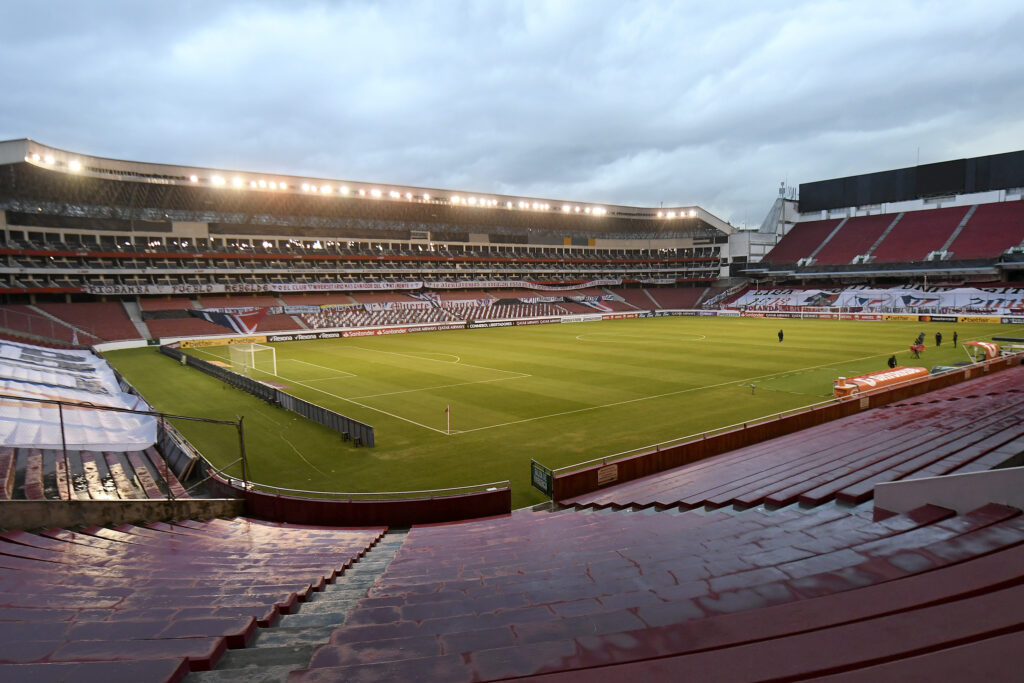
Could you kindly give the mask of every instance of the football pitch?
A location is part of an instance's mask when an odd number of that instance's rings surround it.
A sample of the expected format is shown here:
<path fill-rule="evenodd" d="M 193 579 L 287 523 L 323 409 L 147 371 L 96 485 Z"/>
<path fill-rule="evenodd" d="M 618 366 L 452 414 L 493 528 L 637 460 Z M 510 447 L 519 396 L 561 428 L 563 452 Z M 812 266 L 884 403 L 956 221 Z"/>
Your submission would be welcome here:
<path fill-rule="evenodd" d="M 735 318 L 668 317 L 276 343 L 276 375 L 265 361 L 247 373 L 304 399 L 374 426 L 377 447 L 357 448 L 333 432 L 263 402 L 148 348 L 109 352 L 105 356 L 159 411 L 224 419 L 244 416 L 249 475 L 256 482 L 303 490 L 355 492 L 423 490 L 510 480 L 515 508 L 543 500 L 529 484 L 531 458 L 553 468 L 668 441 L 830 399 L 833 379 L 883 369 L 894 352 L 900 364 L 930 367 L 968 360 L 963 349 L 951 346 L 954 329 L 961 340 L 989 340 L 1001 330 L 999 325 Z M 178 420 L 175 424 L 211 462 L 221 467 L 238 458 L 237 434 L 231 429 Z M 227 347 L 187 349 L 201 359 L 231 364 Z M 920 332 L 925 332 L 927 349 L 919 361 L 911 358 L 908 347 Z M 934 332 L 942 331 L 945 344 L 934 347 Z"/>

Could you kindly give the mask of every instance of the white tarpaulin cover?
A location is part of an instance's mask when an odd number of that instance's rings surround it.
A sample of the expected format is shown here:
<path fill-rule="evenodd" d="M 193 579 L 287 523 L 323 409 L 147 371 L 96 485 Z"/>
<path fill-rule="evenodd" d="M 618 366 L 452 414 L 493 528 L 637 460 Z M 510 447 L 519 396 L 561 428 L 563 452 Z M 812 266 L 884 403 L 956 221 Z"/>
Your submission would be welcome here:
<path fill-rule="evenodd" d="M 0 340 L 0 395 L 26 397 L 149 411 L 149 406 L 138 397 L 122 392 L 112 371 L 105 361 L 88 351 L 46 348 Z M 69 450 L 128 451 L 145 449 L 156 441 L 156 418 L 149 416 L 91 409 L 86 407 L 63 406 L 64 442 Z M 2 398 L 0 402 L 0 446 L 62 449 L 61 418 L 57 405 Z"/>

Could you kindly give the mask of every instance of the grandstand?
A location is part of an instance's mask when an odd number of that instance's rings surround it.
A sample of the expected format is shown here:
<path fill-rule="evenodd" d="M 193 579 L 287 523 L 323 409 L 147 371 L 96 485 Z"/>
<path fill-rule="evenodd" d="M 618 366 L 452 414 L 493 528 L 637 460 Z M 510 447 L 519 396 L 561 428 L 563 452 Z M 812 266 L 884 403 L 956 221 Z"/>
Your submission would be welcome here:
<path fill-rule="evenodd" d="M 155 438 L 120 437 L 107 418 L 80 421 L 106 441 L 41 442 L 28 392 L 10 397 L 0 458 L 0 590 L 4 594 L 0 670 L 3 680 L 469 680 L 617 680 L 633 675 L 659 680 L 1016 679 L 1021 644 L 1024 427 L 1024 370 L 1019 353 L 987 357 L 922 379 L 727 427 L 687 440 L 551 471 L 538 462 L 531 478 L 552 500 L 512 512 L 507 484 L 307 499 L 308 491 L 261 486 L 243 476 L 228 475 L 205 460 L 160 415 Z M 758 238 L 771 247 L 759 261 L 737 230 L 698 207 L 640 208 L 103 159 L 20 140 L 0 143 L 0 314 L 7 379 L 90 392 L 88 405 L 124 390 L 123 412 L 151 416 L 121 377 L 102 392 L 72 364 L 95 360 L 85 350 L 47 356 L 49 346 L 116 349 L 154 341 L 217 345 L 252 313 L 264 342 L 315 332 L 338 336 L 680 314 L 731 317 L 856 317 L 863 321 L 968 322 L 1012 331 L 1024 323 L 1024 219 L 1013 155 L 965 160 L 962 193 L 934 195 L 922 170 L 910 194 L 876 191 L 873 179 L 803 185 L 795 221 L 781 196 L 777 224 Z M 244 387 L 275 410 L 287 408 L 278 388 L 165 345 L 166 354 Z M 289 409 L 336 429 L 362 468 L 376 457 L 356 448 L 354 421 L 309 404 Z M 19 352 L 40 366 L 54 364 L 73 379 L 42 381 L 17 364 Z M 423 350 L 411 363 L 447 355 Z M 78 416 L 83 404 L 60 403 Z"/>

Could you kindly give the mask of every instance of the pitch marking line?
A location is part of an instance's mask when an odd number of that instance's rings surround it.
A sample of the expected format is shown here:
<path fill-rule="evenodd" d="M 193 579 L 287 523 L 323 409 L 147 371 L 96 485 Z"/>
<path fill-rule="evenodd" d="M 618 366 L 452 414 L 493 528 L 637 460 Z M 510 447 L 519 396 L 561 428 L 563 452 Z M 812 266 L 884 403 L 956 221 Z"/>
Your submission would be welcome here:
<path fill-rule="evenodd" d="M 644 344 L 665 341 L 678 341 L 682 342 L 695 341 L 703 341 L 707 339 L 707 335 L 683 335 L 664 340 L 639 337 L 618 337 L 611 333 L 588 333 L 574 336 L 577 341 L 592 343 L 622 343 L 626 344 L 635 343 Z M 612 339 L 592 339 L 596 336 L 605 336 L 612 337 Z"/>
<path fill-rule="evenodd" d="M 288 361 L 312 366 L 318 368 L 342 374 L 330 379 L 338 379 L 346 377 L 357 377 L 357 374 L 346 371 L 336 368 L 321 365 L 297 359 L 287 358 L 283 359 L 283 361 Z M 326 378 L 317 378 L 321 380 Z"/>
<path fill-rule="evenodd" d="M 350 397 L 354 399 L 362 399 L 379 397 L 410 393 L 463 386 L 497 382 L 519 379 L 523 377 L 505 377 L 501 378 L 496 378 L 492 379 L 433 386 L 419 388 L 395 391 L 375 394 L 356 396 Z M 526 378 L 531 375 L 525 375 Z"/>
<path fill-rule="evenodd" d="M 531 422 L 556 417 L 592 411 L 616 406 L 623 405 L 710 389 L 767 378 L 794 372 L 792 369 L 785 371 L 698 387 L 694 387 L 666 393 L 630 399 L 556 413 L 469 429 L 460 430 L 460 434 Z M 855 362 L 880 357 L 887 354 L 874 354 L 868 356 L 802 368 L 797 372 L 834 366 L 842 363 Z"/>
<path fill-rule="evenodd" d="M 532 375 L 526 373 L 470 364 L 462 362 L 460 357 L 453 354 L 445 354 L 456 358 L 456 361 L 447 361 L 426 357 L 396 352 L 380 350 L 361 346 L 351 345 L 346 348 L 354 348 L 374 352 L 400 356 L 418 360 L 425 360 L 448 364 L 457 364 L 463 367 L 473 368 L 516 375 L 519 377 L 531 377 Z"/>
<path fill-rule="evenodd" d="M 283 375 L 278 375 L 254 368 L 255 371 L 286 381 L 326 395 L 356 405 L 360 408 L 364 408 L 375 413 L 379 413 L 403 422 L 407 422 L 412 425 L 415 425 L 439 434 L 445 434 L 444 429 L 436 429 L 422 423 L 390 413 L 366 404 L 331 392 L 290 378 Z M 196 349 L 201 353 L 205 353 L 216 358 L 220 358 L 224 357 L 212 352 L 201 349 Z"/>

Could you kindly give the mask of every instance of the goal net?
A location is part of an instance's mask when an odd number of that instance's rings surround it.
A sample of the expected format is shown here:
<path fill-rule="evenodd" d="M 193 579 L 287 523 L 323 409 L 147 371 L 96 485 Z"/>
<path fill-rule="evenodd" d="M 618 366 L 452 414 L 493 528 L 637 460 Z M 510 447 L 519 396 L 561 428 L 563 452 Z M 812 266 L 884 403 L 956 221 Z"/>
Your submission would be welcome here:
<path fill-rule="evenodd" d="M 243 374 L 251 374 L 255 371 L 277 376 L 276 353 L 274 347 L 253 343 L 246 344 L 235 344 L 229 345 L 230 363 L 233 370 Z"/>

